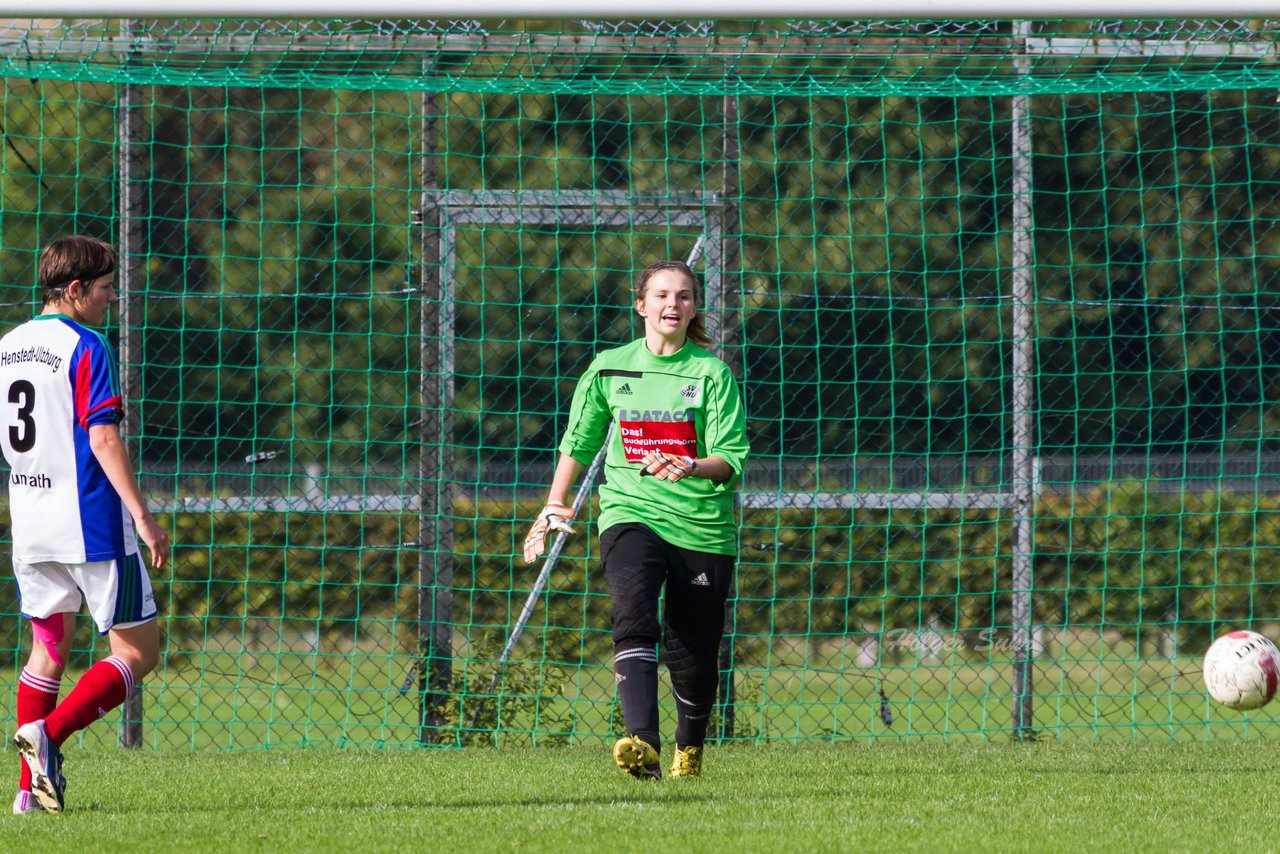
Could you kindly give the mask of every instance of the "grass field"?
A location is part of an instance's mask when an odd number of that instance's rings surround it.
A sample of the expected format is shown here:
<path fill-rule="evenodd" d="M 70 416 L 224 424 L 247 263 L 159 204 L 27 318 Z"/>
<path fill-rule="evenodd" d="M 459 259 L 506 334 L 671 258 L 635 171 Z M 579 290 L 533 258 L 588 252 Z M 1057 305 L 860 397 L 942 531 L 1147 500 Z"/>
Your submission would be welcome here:
<path fill-rule="evenodd" d="M 0 819 L 0 850 L 136 851 L 141 844 L 159 851 L 588 851 L 863 851 L 1272 850 L 1275 844 L 1265 796 L 1280 764 L 1280 745 L 1267 743 L 1126 745 L 1041 743 L 984 745 L 902 744 L 711 748 L 702 779 L 640 783 L 617 772 L 602 749 L 382 751 L 297 750 L 220 753 L 165 753 L 75 750 L 68 752 L 68 808 L 62 816 L 37 814 Z"/>

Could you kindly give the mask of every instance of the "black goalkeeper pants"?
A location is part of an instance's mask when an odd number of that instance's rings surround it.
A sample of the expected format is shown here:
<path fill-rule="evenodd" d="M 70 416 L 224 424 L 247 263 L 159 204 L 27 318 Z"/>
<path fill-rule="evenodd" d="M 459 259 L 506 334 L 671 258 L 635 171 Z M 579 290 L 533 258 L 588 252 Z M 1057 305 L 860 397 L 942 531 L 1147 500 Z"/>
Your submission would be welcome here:
<path fill-rule="evenodd" d="M 696 551 L 669 544 L 644 524 L 628 523 L 610 527 L 601 534 L 604 571 L 610 595 L 615 674 L 628 733 L 643 738 L 656 748 L 660 746 L 657 728 L 657 659 L 654 648 L 660 644 L 679 712 L 676 739 L 679 746 L 702 746 L 718 683 L 719 646 L 724 630 L 726 602 L 733 585 L 735 556 Z"/>

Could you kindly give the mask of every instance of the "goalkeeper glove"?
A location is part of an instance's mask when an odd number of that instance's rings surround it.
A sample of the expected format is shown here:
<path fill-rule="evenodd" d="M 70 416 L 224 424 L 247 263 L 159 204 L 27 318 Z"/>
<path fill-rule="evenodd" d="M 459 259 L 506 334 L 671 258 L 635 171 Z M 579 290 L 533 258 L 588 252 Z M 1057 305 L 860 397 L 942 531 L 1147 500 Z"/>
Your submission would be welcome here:
<path fill-rule="evenodd" d="M 546 536 L 550 528 L 568 534 L 574 532 L 570 522 L 575 510 L 560 503 L 551 502 L 546 504 L 530 527 L 523 544 L 523 553 L 526 563 L 533 564 L 544 551 Z"/>
<path fill-rule="evenodd" d="M 659 479 L 675 482 L 693 474 L 698 468 L 697 461 L 693 458 L 687 456 L 672 454 L 660 451 L 652 451 L 642 459 L 641 464 L 645 467 L 644 472 L 655 476 Z"/>

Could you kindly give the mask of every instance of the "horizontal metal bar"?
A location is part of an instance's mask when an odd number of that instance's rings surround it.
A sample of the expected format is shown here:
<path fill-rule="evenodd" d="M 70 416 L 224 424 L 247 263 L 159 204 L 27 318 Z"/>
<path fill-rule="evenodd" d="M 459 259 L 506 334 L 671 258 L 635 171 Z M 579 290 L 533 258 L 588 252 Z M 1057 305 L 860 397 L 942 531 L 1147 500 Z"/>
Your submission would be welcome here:
<path fill-rule="evenodd" d="M 685 208 L 700 209 L 724 204 L 720 196 L 715 192 L 702 193 L 686 192 L 639 194 L 628 191 L 545 191 L 541 190 L 519 191 L 479 191 L 451 190 L 447 191 L 427 191 L 425 195 L 434 197 L 439 203 L 449 207 L 570 208 L 665 208 Z"/>
<path fill-rule="evenodd" d="M 1026 39 L 1026 53 L 1034 55 L 1069 57 L 1089 57 L 1115 59 L 1129 57 L 1205 57 L 1210 58 L 1233 57 L 1244 59 L 1261 59 L 1276 52 L 1275 43 L 1265 41 L 1247 42 L 1214 41 L 1201 39 L 1157 39 L 1077 38 L 1069 37 L 1035 38 Z"/>
<path fill-rule="evenodd" d="M 668 211 L 652 209 L 640 209 L 629 211 L 612 209 L 594 210 L 521 207 L 523 208 L 456 208 L 449 211 L 446 221 L 456 225 L 494 224 L 612 226 L 619 227 L 646 225 L 691 227 L 701 226 L 705 219 L 701 213 L 681 210 Z"/>
<path fill-rule="evenodd" d="M 878 493 L 786 492 L 742 492 L 740 496 L 740 505 L 745 509 L 987 509 L 1012 506 L 1011 493 L 975 492 L 929 492 L 907 493 L 885 492 Z"/>
<path fill-rule="evenodd" d="M 180 4 L 167 0 L 0 0 L 0 16 L 13 17 L 101 18 L 106 17 L 177 18 L 233 17 L 254 19 L 345 18 L 367 19 L 476 18 L 664 19 L 722 18 L 726 19 L 777 18 L 781 12 L 792 18 L 985 19 L 1128 18 L 1190 18 L 1265 17 L 1276 12 L 1275 0 L 1226 0 L 1216 3 L 1200 0 L 1049 0 L 1029 3 L 1024 0 L 797 0 L 781 6 L 774 0 L 613 0 L 607 4 L 592 0 L 547 0 L 534 4 L 513 0 L 308 0 L 185 0 Z"/>
<path fill-rule="evenodd" d="M 739 493 L 739 504 L 745 509 L 988 509 L 1010 506 L 1012 499 L 1009 493 L 975 492 L 894 493 L 766 492 L 755 491 Z M 302 495 L 262 496 L 187 497 L 169 501 L 162 499 L 150 502 L 155 512 L 223 512 L 236 513 L 259 512 L 322 512 L 341 513 L 418 511 L 420 505 L 417 495 L 380 494 L 313 496 Z"/>
<path fill-rule="evenodd" d="M 88 37 L 84 36 L 0 38 L 0 55 L 16 55 L 24 58 L 102 55 L 180 58 L 209 55 L 349 54 L 373 50 L 415 52 L 426 51 L 456 54 L 530 55 L 547 54 L 565 55 L 694 56 L 731 60 L 749 57 L 860 56 L 1007 55 L 1014 40 L 1004 36 L 909 35 L 857 32 L 831 35 L 613 36 L 584 33 L 406 33 L 399 34 L 366 33 L 335 33 L 305 40 L 294 40 L 286 33 L 265 33 L 249 36 L 228 34 L 127 38 L 118 36 Z"/>
<path fill-rule="evenodd" d="M 1011 55 L 1016 40 L 1001 36 L 908 35 L 843 33 L 820 36 L 608 36 L 578 33 L 477 34 L 473 33 L 407 33 L 399 34 L 334 33 L 307 40 L 294 40 L 285 33 L 267 33 L 251 36 L 193 34 L 179 38 L 68 37 L 0 37 L 0 56 L 16 56 L 24 60 L 94 56 L 157 57 L 161 62 L 221 54 L 240 56 L 293 54 L 338 55 L 371 51 L 435 52 L 501 56 L 573 55 L 694 56 L 713 61 L 737 62 L 747 58 L 820 57 L 998 57 Z M 1031 37 L 1026 40 L 1026 54 L 1044 58 L 1205 57 L 1256 60 L 1278 53 L 1272 36 L 1259 32 L 1255 41 L 1221 41 L 1199 38 L 1157 37 Z"/>
<path fill-rule="evenodd" d="M 313 497 L 304 495 L 260 496 L 187 497 L 167 501 L 162 497 L 149 501 L 153 512 L 172 513 L 176 512 L 281 513 L 331 512 L 337 513 L 386 512 L 416 512 L 420 506 L 418 495 L 371 494 L 366 495 L 337 495 Z"/>

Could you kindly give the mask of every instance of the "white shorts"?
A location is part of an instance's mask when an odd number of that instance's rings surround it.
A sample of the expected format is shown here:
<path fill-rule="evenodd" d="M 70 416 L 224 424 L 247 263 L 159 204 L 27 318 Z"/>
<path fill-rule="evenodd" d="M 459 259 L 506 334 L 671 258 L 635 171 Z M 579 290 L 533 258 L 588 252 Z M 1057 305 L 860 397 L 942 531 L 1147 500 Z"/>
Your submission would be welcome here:
<path fill-rule="evenodd" d="M 149 576 L 139 553 L 134 553 L 122 559 L 71 564 L 56 562 L 25 563 L 15 558 L 13 568 L 19 591 L 21 612 L 27 618 L 43 618 L 59 613 L 78 613 L 83 602 L 87 601 L 89 610 L 100 634 L 106 634 L 111 628 L 124 628 L 156 618 L 157 609 Z"/>

